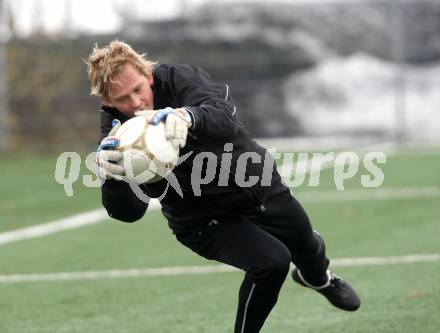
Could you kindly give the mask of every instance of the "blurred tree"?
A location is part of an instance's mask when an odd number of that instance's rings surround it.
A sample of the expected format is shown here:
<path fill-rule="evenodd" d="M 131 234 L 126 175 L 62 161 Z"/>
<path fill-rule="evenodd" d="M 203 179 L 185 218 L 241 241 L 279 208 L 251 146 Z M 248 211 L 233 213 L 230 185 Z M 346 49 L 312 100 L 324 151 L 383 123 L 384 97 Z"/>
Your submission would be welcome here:
<path fill-rule="evenodd" d="M 0 0 L 0 151 L 3 151 L 7 149 L 8 143 L 7 119 L 8 113 L 8 102 L 5 75 L 5 46 L 7 35 L 7 26 L 5 20 L 5 4 L 3 0 Z"/>
<path fill-rule="evenodd" d="M 44 17 L 43 4 L 42 0 L 34 0 L 33 5 L 33 12 L 32 19 L 33 17 L 33 22 L 31 22 L 31 32 L 30 34 L 31 38 L 37 38 L 41 37 L 46 36 L 46 31 L 44 21 Z"/>
<path fill-rule="evenodd" d="M 72 0 L 65 0 L 64 3 L 64 16 L 62 25 L 59 33 L 60 33 L 61 37 L 68 37 L 72 35 L 73 31 L 73 19 L 72 14 L 73 16 L 72 5 Z"/>
<path fill-rule="evenodd" d="M 15 38 L 17 35 L 17 30 L 15 16 L 13 12 L 12 3 L 5 0 L 0 0 L 0 19 L 3 21 L 2 26 L 3 29 L 1 33 L 2 33 L 3 37 L 7 36 L 11 38 Z M 20 0 L 16 0 L 16 4 L 20 5 Z"/>

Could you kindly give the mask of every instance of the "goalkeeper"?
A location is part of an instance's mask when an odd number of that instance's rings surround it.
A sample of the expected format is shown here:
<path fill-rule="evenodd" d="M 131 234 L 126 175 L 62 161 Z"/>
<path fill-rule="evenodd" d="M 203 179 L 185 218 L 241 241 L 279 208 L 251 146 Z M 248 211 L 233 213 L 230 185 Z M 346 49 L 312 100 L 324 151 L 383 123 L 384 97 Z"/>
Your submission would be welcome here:
<path fill-rule="evenodd" d="M 165 123 L 167 137 L 173 145 L 180 147 L 180 156 L 194 152 L 173 170 L 183 193 L 183 197 L 170 187 L 161 201 L 162 211 L 178 241 L 201 256 L 239 268 L 245 272 L 239 292 L 234 333 L 248 333 L 259 332 L 277 301 L 279 292 L 289 270 L 290 262 L 295 265 L 292 275 L 293 280 L 300 285 L 314 290 L 326 297 L 331 304 L 342 310 L 353 311 L 359 308 L 360 300 L 353 288 L 345 281 L 328 270 L 330 260 L 326 257 L 324 240 L 313 230 L 305 211 L 283 183 L 273 163 L 270 171 L 264 169 L 264 162 L 268 155 L 265 149 L 254 141 L 240 122 L 228 85 L 213 82 L 208 74 L 199 67 L 188 65 L 168 65 L 154 63 L 132 49 L 128 44 L 118 41 L 113 41 L 103 48 L 95 47 L 88 59 L 88 75 L 91 82 L 91 92 L 102 100 L 101 117 L 101 138 L 107 149 L 99 150 L 97 161 L 100 167 L 100 176 L 106 180 L 102 186 L 102 201 L 110 217 L 125 222 L 132 222 L 142 219 L 149 204 L 139 199 L 123 179 L 124 173 L 120 152 L 108 148 L 116 148 L 117 142 L 105 139 L 115 132 L 114 124 L 122 123 L 136 115 L 146 115 L 151 122 L 161 120 Z M 201 185 L 199 193 L 194 193 L 191 183 L 194 157 L 202 151 L 217 155 L 217 171 L 230 164 L 229 174 L 217 172 L 210 183 Z M 159 197 L 167 187 L 167 180 L 163 179 L 154 183 L 142 184 L 141 188 L 150 197 Z M 261 182 L 245 188 L 236 181 L 238 172 L 249 177 L 262 179 L 263 173 L 271 175 L 268 187 Z M 262 159 L 248 163 L 245 170 L 239 170 L 238 158 L 244 153 L 258 154 Z M 156 112 L 168 107 L 175 110 L 171 112 Z"/>

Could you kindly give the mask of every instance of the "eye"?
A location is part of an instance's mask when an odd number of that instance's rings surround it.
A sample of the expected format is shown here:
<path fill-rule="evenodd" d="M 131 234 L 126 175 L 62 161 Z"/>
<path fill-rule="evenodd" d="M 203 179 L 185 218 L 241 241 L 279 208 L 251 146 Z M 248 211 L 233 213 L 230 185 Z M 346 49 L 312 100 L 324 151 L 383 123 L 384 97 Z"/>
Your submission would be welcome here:
<path fill-rule="evenodd" d="M 138 94 L 139 93 L 142 91 L 143 86 L 141 85 L 137 87 L 134 89 L 134 92 Z"/>
<path fill-rule="evenodd" d="M 117 98 L 117 102 L 121 103 L 127 101 L 128 100 L 128 96 L 123 96 L 125 97 L 122 97 L 118 99 Z"/>

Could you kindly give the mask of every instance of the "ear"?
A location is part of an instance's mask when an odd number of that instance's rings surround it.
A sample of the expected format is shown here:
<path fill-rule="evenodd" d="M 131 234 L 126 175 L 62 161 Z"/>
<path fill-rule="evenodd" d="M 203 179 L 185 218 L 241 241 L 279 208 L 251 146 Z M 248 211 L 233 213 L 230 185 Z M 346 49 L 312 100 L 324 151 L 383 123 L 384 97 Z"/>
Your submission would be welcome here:
<path fill-rule="evenodd" d="M 102 104 L 106 106 L 114 108 L 113 107 L 115 106 L 110 102 L 109 98 L 103 97 L 101 99 Z"/>
<path fill-rule="evenodd" d="M 151 73 L 147 75 L 147 80 L 149 85 L 152 86 L 154 83 L 154 79 L 152 74 Z"/>

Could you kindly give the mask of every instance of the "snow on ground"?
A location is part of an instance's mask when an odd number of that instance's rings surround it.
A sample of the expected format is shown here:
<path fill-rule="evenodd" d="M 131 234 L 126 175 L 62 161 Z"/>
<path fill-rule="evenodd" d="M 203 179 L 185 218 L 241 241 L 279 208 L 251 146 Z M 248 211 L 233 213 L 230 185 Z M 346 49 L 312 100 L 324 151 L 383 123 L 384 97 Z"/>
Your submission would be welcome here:
<path fill-rule="evenodd" d="M 346 58 L 334 58 L 324 61 L 314 68 L 293 74 L 286 82 L 284 89 L 289 110 L 294 114 L 308 134 L 319 135 L 360 132 L 365 133 L 392 133 L 396 127 L 396 109 L 400 112 L 399 117 L 403 117 L 405 126 L 404 130 L 410 138 L 440 138 L 440 63 L 431 64 L 423 66 L 407 65 L 402 72 L 393 64 L 372 57 L 364 54 L 357 54 Z M 404 85 L 400 85 L 397 78 L 403 78 Z"/>

